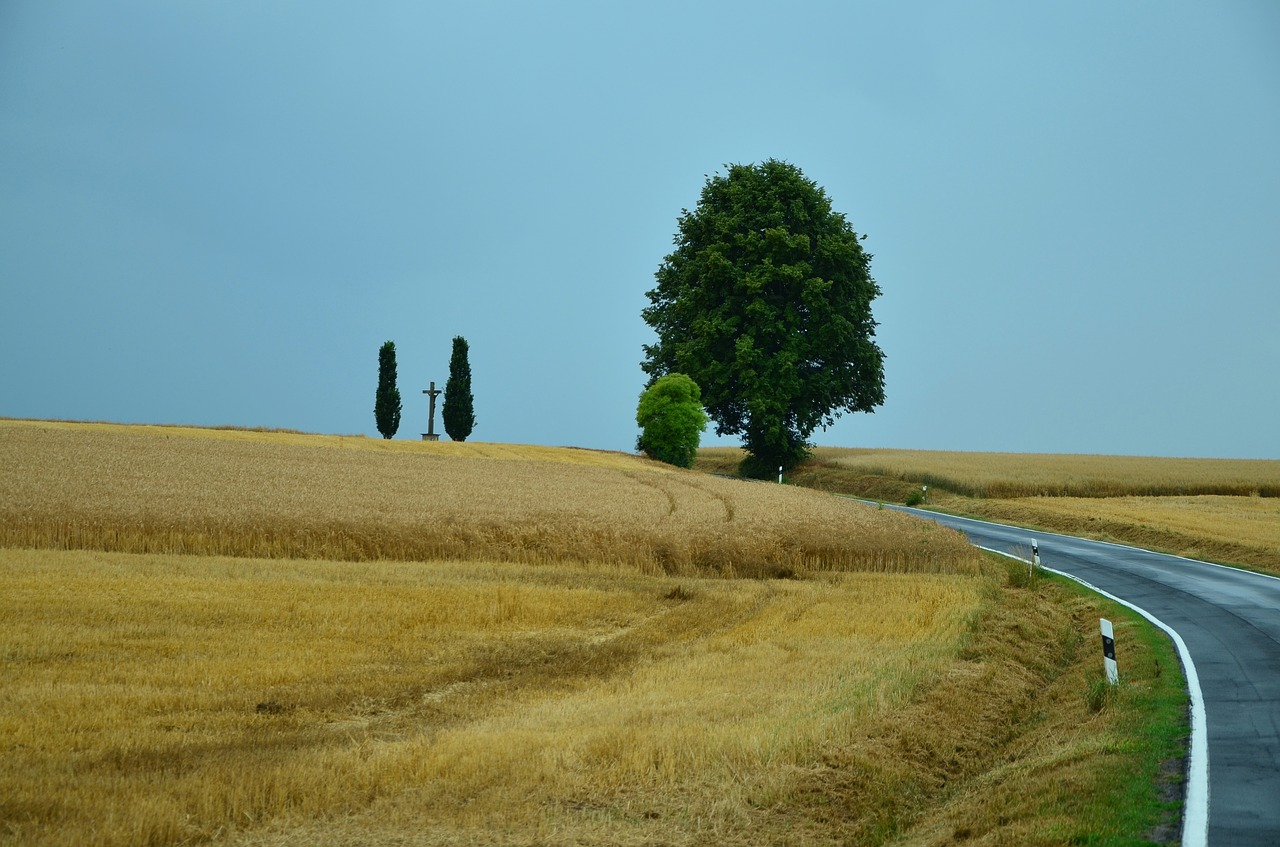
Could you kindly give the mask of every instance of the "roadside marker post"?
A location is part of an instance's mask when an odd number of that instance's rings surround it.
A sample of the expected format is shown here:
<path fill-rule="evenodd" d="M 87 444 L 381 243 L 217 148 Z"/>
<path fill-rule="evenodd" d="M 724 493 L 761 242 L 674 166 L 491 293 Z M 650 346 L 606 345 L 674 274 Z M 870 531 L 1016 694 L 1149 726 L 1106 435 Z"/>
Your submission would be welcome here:
<path fill-rule="evenodd" d="M 1115 656 L 1114 635 L 1112 623 L 1103 617 L 1100 622 L 1103 647 L 1104 663 L 1107 681 L 1110 685 L 1116 685 L 1118 681 L 1118 667 Z"/>
<path fill-rule="evenodd" d="M 782 485 L 783 479 L 783 466 L 779 466 L 778 471 L 778 483 Z"/>
<path fill-rule="evenodd" d="M 1040 563 L 1038 552 L 1038 544 L 1034 537 L 1031 541 L 1031 548 L 1032 554 L 1029 563 L 1029 576 L 1033 576 Z"/>

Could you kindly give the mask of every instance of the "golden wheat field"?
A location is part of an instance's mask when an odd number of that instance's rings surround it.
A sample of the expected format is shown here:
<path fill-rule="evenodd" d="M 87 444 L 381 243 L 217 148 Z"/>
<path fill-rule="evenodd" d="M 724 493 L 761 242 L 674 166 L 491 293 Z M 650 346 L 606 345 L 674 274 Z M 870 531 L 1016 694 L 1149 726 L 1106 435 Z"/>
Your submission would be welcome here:
<path fill-rule="evenodd" d="M 1028 496 L 1087 497 L 1217 495 L 1280 497 L 1280 460 L 1208 459 L 1096 455 L 984 453 L 844 448 L 816 448 L 813 460 L 866 474 L 914 481 L 968 496 L 1003 499 Z"/>
<path fill-rule="evenodd" d="M 754 806 L 782 792 L 819 753 L 853 739 L 867 716 L 903 705 L 925 677 L 942 673 L 977 602 L 978 581 L 956 576 L 836 575 L 817 581 L 674 580 L 608 568 L 461 563 L 332 563 L 50 551 L 0 552 L 5 672 L 0 717 L 7 746 L 0 783 L 4 824 L 13 843 L 137 845 L 282 838 L 300 828 L 360 843 L 356 832 L 416 830 L 426 843 L 473 841 L 536 843 L 567 829 L 597 843 L 683 839 L 742 826 Z"/>
<path fill-rule="evenodd" d="M 923 677 L 941 672 L 978 600 L 977 556 L 958 536 L 884 512 L 853 508 L 814 494 L 699 477 L 618 454 L 471 444 L 425 444 L 284 434 L 4 421 L 0 423 L 0 512 L 4 677 L 0 714 L 9 743 L 4 768 L 3 832 L 15 843 L 171 844 L 231 838 L 354 815 L 406 816 L 444 840 L 479 831 L 524 837 L 554 830 L 561 818 L 626 837 L 628 826 L 597 819 L 601 809 L 636 808 L 644 831 L 707 832 L 743 814 L 745 792 L 756 796 L 820 749 L 854 733 L 859 716 L 905 701 Z M 732 577 L 813 575 L 813 579 L 759 580 Z"/>
<path fill-rule="evenodd" d="M 162 428 L 0 421 L 0 546 L 267 557 L 422 560 L 454 558 L 535 563 L 567 561 L 629 565 L 653 573 L 751 576 L 826 569 L 973 572 L 975 557 L 959 535 L 892 514 L 857 511 L 821 495 L 692 474 L 620 454 L 445 442 L 435 443 Z"/>
<path fill-rule="evenodd" d="M 1201 560 L 1241 565 L 1280 574 L 1280 498 L 1205 496 L 1188 497 L 1052 498 L 1021 498 L 1013 500 L 977 500 L 951 505 L 965 513 L 994 520 L 1120 542 Z"/>
<path fill-rule="evenodd" d="M 842 469 L 866 473 L 876 471 L 929 485 L 937 492 L 931 501 L 940 506 L 991 519 L 1125 542 L 1194 558 L 1245 565 L 1280 573 L 1280 460 L 1181 459 L 1175 458 L 1075 455 L 958 453 L 919 451 L 850 451 L 827 448 L 815 451 L 816 464 L 834 463 Z M 947 497 L 949 493 L 964 495 L 964 499 Z"/>
<path fill-rule="evenodd" d="M 898 503 L 929 485 L 928 506 L 999 521 L 1132 544 L 1186 556 L 1280 572 L 1280 460 L 1233 460 L 1077 455 L 965 453 L 877 449 L 817 448 L 811 461 L 792 472 L 792 481 L 801 486 Z M 699 452 L 700 469 L 723 472 L 733 469 L 743 455 L 737 448 L 715 448 Z"/>
<path fill-rule="evenodd" d="M 1085 672 L 1077 648 L 1096 625 L 1096 611 L 1002 584 L 1004 568 L 978 556 L 957 534 L 883 510 L 789 487 L 710 478 L 618 454 L 502 445 L 403 442 L 291 434 L 0 420 L 0 843 L 46 845 L 883 844 L 910 832 L 914 843 L 1060 844 L 1113 828 L 1097 763 L 1132 753 L 1130 706 L 1091 712 L 1079 694 Z M 1131 693 L 1160 679 L 1160 662 L 1131 647 Z"/>

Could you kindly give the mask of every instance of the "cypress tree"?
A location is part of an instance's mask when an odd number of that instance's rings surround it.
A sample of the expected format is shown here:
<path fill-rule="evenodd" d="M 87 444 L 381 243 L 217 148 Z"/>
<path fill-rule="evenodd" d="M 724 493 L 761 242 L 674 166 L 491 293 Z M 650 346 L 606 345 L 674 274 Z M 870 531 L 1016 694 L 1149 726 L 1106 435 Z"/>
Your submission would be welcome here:
<path fill-rule="evenodd" d="M 400 395 L 396 385 L 397 373 L 395 354 L 395 344 L 391 341 L 386 341 L 382 346 L 379 353 L 379 373 L 374 412 L 377 428 L 385 439 L 391 439 L 399 428 L 402 407 Z"/>
<path fill-rule="evenodd" d="M 449 368 L 449 376 L 444 389 L 444 404 L 442 414 L 445 431 L 452 440 L 462 442 L 472 433 L 475 423 L 470 368 L 468 358 L 469 347 L 467 342 L 462 336 L 456 336 L 453 340 L 452 353 Z"/>

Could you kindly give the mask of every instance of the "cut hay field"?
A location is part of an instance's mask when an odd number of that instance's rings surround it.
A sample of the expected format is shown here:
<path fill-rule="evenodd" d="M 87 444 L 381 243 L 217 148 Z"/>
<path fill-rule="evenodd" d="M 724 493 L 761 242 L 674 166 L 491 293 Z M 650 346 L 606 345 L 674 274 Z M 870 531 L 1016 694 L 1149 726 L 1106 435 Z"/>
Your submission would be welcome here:
<path fill-rule="evenodd" d="M 1236 460 L 1076 455 L 971 453 L 877 449 L 817 448 L 811 461 L 793 472 L 789 480 L 800 486 L 899 503 L 928 485 L 927 507 L 1041 529 L 1126 543 L 1199 559 L 1243 565 L 1280 574 L 1280 460 Z M 699 469 L 723 473 L 736 466 L 743 453 L 735 448 L 715 448 L 699 452 Z"/>
<path fill-rule="evenodd" d="M 795 488 L 705 478 L 619 454 L 509 446 L 0 420 L 0 843 L 47 845 L 786 844 L 1129 843 L 1158 822 L 1157 776 L 1180 742 L 1150 735 L 1185 710 L 1168 644 L 1145 640 L 1143 624 L 1109 608 L 1128 646 L 1125 691 L 1105 702 L 1085 696 L 1096 670 L 1081 648 L 1094 634 L 1100 603 L 1050 582 L 1028 583 L 937 526 Z M 1116 816 L 1114 797 L 1137 812 Z"/>

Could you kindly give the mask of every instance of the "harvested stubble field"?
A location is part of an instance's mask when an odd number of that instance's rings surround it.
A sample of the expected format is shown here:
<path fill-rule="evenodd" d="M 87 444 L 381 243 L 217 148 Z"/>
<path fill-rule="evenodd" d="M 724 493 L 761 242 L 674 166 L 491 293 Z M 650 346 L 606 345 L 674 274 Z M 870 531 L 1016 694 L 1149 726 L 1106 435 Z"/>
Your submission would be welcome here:
<path fill-rule="evenodd" d="M 1280 574 L 1280 460 L 1237 460 L 1077 455 L 970 453 L 880 449 L 817 448 L 811 461 L 792 473 L 792 481 L 801 486 L 899 503 L 926 484 L 929 488 L 927 507 L 1049 530 L 1121 542 L 1205 560 L 1244 565 Z M 735 448 L 716 448 L 700 452 L 700 469 L 721 472 L 736 466 L 743 453 Z"/>
<path fill-rule="evenodd" d="M 55 844 L 179 844 L 194 839 L 361 843 L 360 833 L 418 831 L 423 841 L 545 842 L 562 829 L 599 844 L 743 828 L 757 803 L 770 804 L 822 750 L 842 748 L 858 736 L 867 717 L 905 704 L 923 678 L 943 673 L 978 599 L 976 580 L 949 576 L 862 575 L 810 581 L 667 580 L 618 570 L 499 564 L 327 563 L 25 551 L 4 554 L 5 686 L 0 712 L 6 743 L 2 809 L 15 841 Z"/>
<path fill-rule="evenodd" d="M 705 479 L 620 455 L 488 445 L 428 444 L 291 435 L 0 421 L 0 622 L 0 843 L 48 845 L 307 844 L 694 844 L 1075 843 L 1084 836 L 1109 842 L 1150 823 L 1115 818 L 1108 774 L 1120 774 L 1127 790 L 1149 793 L 1166 746 L 1142 741 L 1149 698 L 1171 689 L 1167 646 L 1132 643 L 1125 692 L 1105 709 L 1087 705 L 1081 645 L 1096 627 L 1097 604 L 1048 585 L 1007 584 L 1004 566 L 979 558 L 958 536 L 883 512 L 788 488 Z M 1141 629 L 1117 615 L 1122 633 Z"/>

